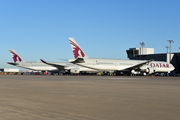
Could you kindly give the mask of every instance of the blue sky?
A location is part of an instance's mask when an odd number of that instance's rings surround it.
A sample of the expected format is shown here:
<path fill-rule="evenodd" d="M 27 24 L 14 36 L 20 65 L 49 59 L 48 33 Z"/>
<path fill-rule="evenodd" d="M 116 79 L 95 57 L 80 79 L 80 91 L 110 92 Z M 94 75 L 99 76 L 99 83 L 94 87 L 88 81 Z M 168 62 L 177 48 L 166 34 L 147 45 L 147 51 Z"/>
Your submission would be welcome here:
<path fill-rule="evenodd" d="M 163 53 L 167 51 L 165 47 L 170 44 L 166 41 L 170 39 L 174 40 L 172 46 L 172 52 L 180 52 L 180 6 L 180 0 L 0 0 L 0 64 L 0 68 L 12 68 L 13 66 L 7 64 L 6 61 L 13 61 L 8 50 L 9 48 L 13 49 L 26 61 L 39 61 L 41 58 L 47 61 L 59 62 L 58 58 L 71 59 L 74 57 L 69 42 L 68 37 L 73 37 L 89 57 L 100 58 L 108 58 L 127 59 L 126 50 L 133 47 L 140 47 L 140 42 L 144 42 L 146 47 L 152 47 L 155 49 L 155 53 Z"/>

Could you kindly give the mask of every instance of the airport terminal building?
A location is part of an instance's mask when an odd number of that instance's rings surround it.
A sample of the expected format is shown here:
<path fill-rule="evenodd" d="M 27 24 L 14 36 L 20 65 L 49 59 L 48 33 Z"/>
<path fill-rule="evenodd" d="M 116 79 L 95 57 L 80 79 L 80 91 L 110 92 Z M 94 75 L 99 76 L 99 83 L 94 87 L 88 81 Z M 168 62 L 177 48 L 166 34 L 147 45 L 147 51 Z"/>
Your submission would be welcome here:
<path fill-rule="evenodd" d="M 175 71 L 180 72 L 180 53 L 164 53 L 154 54 L 154 48 L 129 48 L 129 50 L 126 50 L 128 58 L 131 60 L 150 60 L 152 59 L 156 61 L 161 61 L 170 62 L 175 67 Z"/>
<path fill-rule="evenodd" d="M 9 68 L 0 68 L 0 72 L 19 72 L 19 69 Z"/>

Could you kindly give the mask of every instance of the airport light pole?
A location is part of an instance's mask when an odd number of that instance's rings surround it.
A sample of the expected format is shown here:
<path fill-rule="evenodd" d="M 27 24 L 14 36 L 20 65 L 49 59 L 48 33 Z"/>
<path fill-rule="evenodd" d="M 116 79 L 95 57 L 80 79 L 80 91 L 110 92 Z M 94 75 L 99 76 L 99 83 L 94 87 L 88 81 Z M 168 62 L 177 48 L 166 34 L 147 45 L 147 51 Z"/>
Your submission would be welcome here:
<path fill-rule="evenodd" d="M 174 42 L 173 40 L 167 40 L 170 44 L 170 55 L 169 64 L 171 60 L 171 43 L 175 43 Z"/>
<path fill-rule="evenodd" d="M 165 46 L 166 49 L 167 47 L 167 54 L 168 52 L 169 46 Z"/>
<path fill-rule="evenodd" d="M 143 42 L 139 44 L 142 46 L 142 56 L 143 54 L 143 48 L 145 45 L 145 43 Z"/>

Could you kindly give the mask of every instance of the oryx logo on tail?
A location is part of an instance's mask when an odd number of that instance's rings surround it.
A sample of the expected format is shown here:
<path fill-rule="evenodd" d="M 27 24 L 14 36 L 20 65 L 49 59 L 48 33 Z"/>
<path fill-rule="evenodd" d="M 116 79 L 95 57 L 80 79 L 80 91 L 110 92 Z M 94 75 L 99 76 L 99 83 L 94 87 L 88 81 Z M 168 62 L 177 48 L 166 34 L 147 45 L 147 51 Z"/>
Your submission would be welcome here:
<path fill-rule="evenodd" d="M 72 47 L 75 59 L 79 57 L 80 55 L 80 57 L 84 57 L 85 55 L 81 49 L 81 48 L 78 47 L 75 43 L 70 40 L 70 44 L 74 46 Z"/>
<path fill-rule="evenodd" d="M 89 58 L 87 56 L 76 42 L 73 38 L 69 38 L 70 43 L 72 48 L 75 59 L 77 59 L 78 57 L 85 58 Z"/>
<path fill-rule="evenodd" d="M 10 52 L 13 59 L 15 63 L 18 62 L 23 62 L 22 58 L 12 49 L 9 49 Z"/>

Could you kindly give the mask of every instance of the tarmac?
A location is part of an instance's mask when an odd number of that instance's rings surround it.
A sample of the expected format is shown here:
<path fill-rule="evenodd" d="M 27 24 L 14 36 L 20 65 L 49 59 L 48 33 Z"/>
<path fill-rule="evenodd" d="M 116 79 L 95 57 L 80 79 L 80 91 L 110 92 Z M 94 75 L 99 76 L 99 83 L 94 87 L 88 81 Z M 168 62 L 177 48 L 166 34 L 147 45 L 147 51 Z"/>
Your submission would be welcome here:
<path fill-rule="evenodd" d="M 180 77 L 162 77 L 126 76 L 63 76 L 29 75 L 0 75 L 0 120 L 180 120 Z"/>

